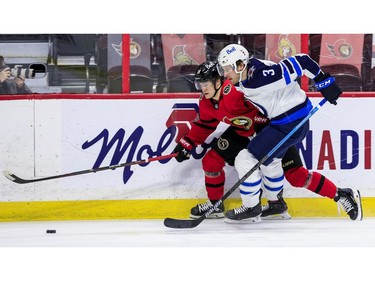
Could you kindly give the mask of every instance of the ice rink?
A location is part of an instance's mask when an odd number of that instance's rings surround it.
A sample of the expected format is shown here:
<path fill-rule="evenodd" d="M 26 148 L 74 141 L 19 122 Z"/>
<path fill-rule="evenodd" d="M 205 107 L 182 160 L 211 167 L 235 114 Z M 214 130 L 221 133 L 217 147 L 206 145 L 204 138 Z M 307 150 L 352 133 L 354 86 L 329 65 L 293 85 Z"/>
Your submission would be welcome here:
<path fill-rule="evenodd" d="M 5 247 L 146 247 L 375 247 L 375 218 L 366 218 L 362 221 L 352 221 L 348 219 L 302 219 L 295 218 L 285 221 L 264 221 L 258 224 L 228 224 L 220 220 L 205 220 L 194 229 L 174 229 L 166 228 L 163 224 L 163 220 L 79 221 L 13 222 L 0 223 L 0 246 Z M 56 234 L 47 234 L 45 230 L 56 230 Z"/>
<path fill-rule="evenodd" d="M 195 228 L 180 230 L 166 228 L 161 220 L 72 221 L 14 222 L 0 222 L 1 269 L 0 273 L 11 277 L 3 280 L 26 280 L 34 272 L 39 280 L 144 280 L 148 279 L 169 280 L 194 280 L 198 277 L 207 280 L 254 280 L 256 276 L 264 280 L 315 280 L 319 277 L 325 280 L 337 280 L 341 278 L 352 280 L 373 280 L 372 265 L 375 252 L 375 218 L 366 218 L 362 221 L 351 221 L 347 219 L 305 219 L 293 218 L 287 221 L 264 221 L 259 224 L 228 224 L 220 220 L 205 220 Z M 47 234 L 45 230 L 56 230 L 55 234 Z M 276 279 L 271 277 L 281 273 Z"/>

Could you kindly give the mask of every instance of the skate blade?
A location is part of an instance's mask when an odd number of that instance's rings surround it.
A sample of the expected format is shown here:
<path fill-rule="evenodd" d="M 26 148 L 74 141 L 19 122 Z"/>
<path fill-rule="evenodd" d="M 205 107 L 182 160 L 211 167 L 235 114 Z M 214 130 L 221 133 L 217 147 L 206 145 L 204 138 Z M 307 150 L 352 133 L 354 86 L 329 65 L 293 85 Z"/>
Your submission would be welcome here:
<path fill-rule="evenodd" d="M 264 217 L 262 217 L 262 220 L 287 220 L 291 219 L 291 217 L 289 213 L 288 212 L 284 212 L 284 213 L 272 215 Z"/>
<path fill-rule="evenodd" d="M 214 213 L 216 214 L 211 214 L 206 218 L 209 219 L 220 219 L 224 218 L 224 213 Z M 200 218 L 200 216 L 190 215 L 191 220 L 192 219 L 196 219 Z"/>
<path fill-rule="evenodd" d="M 260 223 L 262 220 L 260 216 L 259 214 L 259 216 L 251 218 L 240 220 L 233 220 L 225 217 L 224 220 L 224 222 L 231 224 L 251 224 Z"/>
<path fill-rule="evenodd" d="M 359 190 L 353 190 L 354 196 L 354 198 L 357 204 L 358 208 L 358 215 L 356 219 L 357 221 L 361 221 L 363 218 L 363 214 L 362 205 L 361 196 Z"/>

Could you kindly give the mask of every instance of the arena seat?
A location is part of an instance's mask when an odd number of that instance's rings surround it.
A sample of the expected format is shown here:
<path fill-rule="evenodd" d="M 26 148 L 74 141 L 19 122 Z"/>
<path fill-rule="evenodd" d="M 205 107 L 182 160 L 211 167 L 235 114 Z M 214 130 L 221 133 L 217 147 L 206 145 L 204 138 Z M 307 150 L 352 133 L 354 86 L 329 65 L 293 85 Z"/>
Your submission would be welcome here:
<path fill-rule="evenodd" d="M 133 92 L 152 93 L 153 91 L 153 81 L 152 74 L 150 69 L 140 65 L 131 65 L 130 68 L 130 91 Z"/>
<path fill-rule="evenodd" d="M 266 34 L 259 34 L 255 36 L 254 41 L 254 57 L 260 59 L 265 59 L 266 45 Z"/>
<path fill-rule="evenodd" d="M 194 78 L 195 72 L 199 64 L 203 63 L 206 59 L 206 44 L 203 34 L 162 34 L 162 39 L 165 68 L 166 72 L 167 88 L 167 92 L 196 92 L 194 85 Z"/>
<path fill-rule="evenodd" d="M 195 79 L 195 73 L 199 65 L 177 65 L 169 68 L 167 72 L 167 80 L 168 92 L 199 92 L 195 87 L 194 81 Z"/>
<path fill-rule="evenodd" d="M 210 60 L 216 60 L 219 53 L 224 47 L 230 44 L 237 43 L 238 45 L 240 37 L 240 36 L 236 34 L 205 34 L 205 38 L 207 51 L 207 59 Z"/>
<path fill-rule="evenodd" d="M 322 34 L 310 34 L 309 37 L 309 54 L 311 58 L 317 62 L 319 62 L 320 52 L 321 48 Z"/>
<path fill-rule="evenodd" d="M 319 63 L 323 71 L 327 72 L 336 77 L 336 81 L 343 91 L 362 91 L 362 69 L 364 38 L 364 34 L 322 34 L 321 48 L 320 52 Z"/>
<path fill-rule="evenodd" d="M 112 94 L 113 93 L 122 93 L 122 66 L 120 65 L 116 66 L 115 66 L 109 69 L 108 74 L 108 93 Z"/>
<path fill-rule="evenodd" d="M 134 65 L 130 67 L 130 92 L 137 93 L 141 92 L 142 93 L 152 93 L 153 81 L 151 71 L 143 66 Z M 109 79 L 108 88 L 108 93 L 122 93 L 122 65 L 117 66 L 113 67 L 109 70 L 108 75 L 108 81 Z"/>
<path fill-rule="evenodd" d="M 361 71 L 362 83 L 362 90 L 365 91 L 371 91 L 374 82 L 373 81 L 371 76 L 372 58 L 373 38 L 374 34 L 364 34 L 363 58 Z"/>
<path fill-rule="evenodd" d="M 333 76 L 335 77 L 337 85 L 344 91 L 361 91 L 362 89 L 362 80 L 358 69 L 356 66 L 349 64 L 334 64 L 332 65 L 327 65 L 321 66 L 321 68 L 324 72 L 328 72 L 329 73 Z"/>
<path fill-rule="evenodd" d="M 136 92 L 153 93 L 153 77 L 151 69 L 152 60 L 151 51 L 151 34 L 130 34 L 130 92 Z"/>

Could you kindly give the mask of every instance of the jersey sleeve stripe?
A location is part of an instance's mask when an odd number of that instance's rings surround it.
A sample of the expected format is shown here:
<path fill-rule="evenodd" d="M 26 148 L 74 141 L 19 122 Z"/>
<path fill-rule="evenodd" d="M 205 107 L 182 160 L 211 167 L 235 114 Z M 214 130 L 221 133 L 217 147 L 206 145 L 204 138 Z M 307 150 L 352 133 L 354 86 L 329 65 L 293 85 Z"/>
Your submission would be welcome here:
<path fill-rule="evenodd" d="M 284 63 L 281 62 L 281 63 L 283 70 L 283 74 L 285 81 L 287 85 L 291 83 L 291 81 L 289 73 L 287 69 L 284 64 Z"/>
<path fill-rule="evenodd" d="M 282 61 L 288 69 L 290 74 L 293 74 L 294 72 L 293 65 L 292 67 L 291 63 L 286 59 Z"/>
<path fill-rule="evenodd" d="M 292 62 L 293 66 L 296 71 L 298 76 L 301 77 L 303 74 L 302 68 L 301 67 L 298 62 L 297 62 L 295 58 L 291 57 L 287 59 Z"/>

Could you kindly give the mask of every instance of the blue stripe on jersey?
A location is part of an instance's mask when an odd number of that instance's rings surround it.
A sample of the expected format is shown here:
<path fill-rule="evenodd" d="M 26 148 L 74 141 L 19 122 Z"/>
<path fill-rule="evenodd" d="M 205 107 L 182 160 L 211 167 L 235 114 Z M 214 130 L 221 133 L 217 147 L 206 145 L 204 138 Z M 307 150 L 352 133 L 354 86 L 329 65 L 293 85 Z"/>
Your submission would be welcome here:
<path fill-rule="evenodd" d="M 296 70 L 298 76 L 301 77 L 303 74 L 302 69 L 298 63 L 295 59 L 296 58 L 290 57 L 287 59 L 292 62 L 293 65 L 295 70 Z"/>
<path fill-rule="evenodd" d="M 284 64 L 282 62 L 281 64 L 283 68 L 284 78 L 285 80 L 287 85 L 291 83 L 290 75 L 289 74 Z"/>
<path fill-rule="evenodd" d="M 285 114 L 285 117 L 276 120 L 274 119 L 269 123 L 272 125 L 280 125 L 287 124 L 289 123 L 305 117 L 311 111 L 312 107 L 312 105 L 309 99 L 307 99 L 306 105 L 298 110 L 290 114 Z"/>
<path fill-rule="evenodd" d="M 285 58 L 282 62 L 285 64 L 288 69 L 290 74 L 293 74 L 294 72 L 294 70 L 292 64 L 286 59 Z"/>

